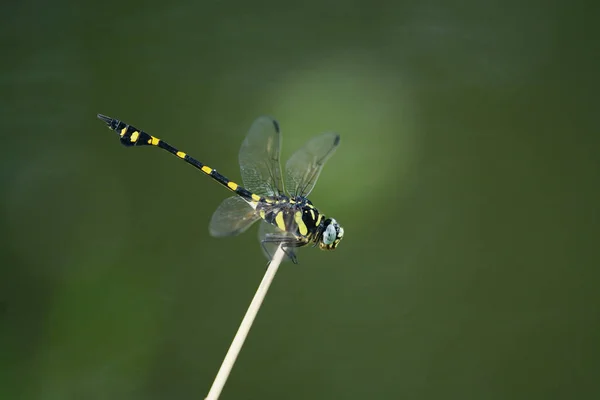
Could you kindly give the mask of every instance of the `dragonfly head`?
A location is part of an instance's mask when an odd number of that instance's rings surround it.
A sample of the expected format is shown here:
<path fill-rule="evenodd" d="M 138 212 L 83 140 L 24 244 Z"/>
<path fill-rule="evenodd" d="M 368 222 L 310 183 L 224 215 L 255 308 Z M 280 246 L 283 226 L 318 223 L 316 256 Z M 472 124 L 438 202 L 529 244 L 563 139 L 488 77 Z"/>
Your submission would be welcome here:
<path fill-rule="evenodd" d="M 335 219 L 328 219 L 323 222 L 321 235 L 320 235 L 318 243 L 320 248 L 323 250 L 334 250 L 342 239 L 344 234 L 344 229 L 339 225 Z"/>

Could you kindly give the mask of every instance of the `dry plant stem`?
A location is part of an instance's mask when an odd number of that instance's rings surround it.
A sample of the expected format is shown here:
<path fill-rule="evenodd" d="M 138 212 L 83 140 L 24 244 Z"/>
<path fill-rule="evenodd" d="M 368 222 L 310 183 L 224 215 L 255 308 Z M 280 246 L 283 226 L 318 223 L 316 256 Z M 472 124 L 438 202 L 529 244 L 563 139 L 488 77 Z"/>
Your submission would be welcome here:
<path fill-rule="evenodd" d="M 224 386 L 256 316 L 273 279 L 285 255 L 281 246 L 279 246 L 271 261 L 252 301 L 244 317 L 228 351 L 205 400 L 217 400 L 219 397 Z"/>

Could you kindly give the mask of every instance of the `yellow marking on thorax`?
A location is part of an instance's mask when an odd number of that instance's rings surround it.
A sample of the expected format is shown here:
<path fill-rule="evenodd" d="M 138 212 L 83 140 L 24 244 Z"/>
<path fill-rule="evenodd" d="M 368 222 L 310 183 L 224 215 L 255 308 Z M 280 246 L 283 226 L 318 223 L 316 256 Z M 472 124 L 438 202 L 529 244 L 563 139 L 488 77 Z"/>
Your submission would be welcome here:
<path fill-rule="evenodd" d="M 184 159 L 186 155 L 186 153 L 179 151 L 176 154 L 179 158 Z"/>
<path fill-rule="evenodd" d="M 150 140 L 149 139 L 148 143 L 155 146 L 159 144 L 160 140 L 160 139 L 157 138 L 152 136 Z"/>
<path fill-rule="evenodd" d="M 212 168 L 211 168 L 207 166 L 202 166 L 201 170 L 205 173 L 208 174 L 210 174 L 212 172 Z"/>
<path fill-rule="evenodd" d="M 239 186 L 235 183 L 230 181 L 227 185 L 231 190 L 235 191 L 238 187 Z"/>
<path fill-rule="evenodd" d="M 257 202 L 259 201 L 261 197 L 253 193 L 254 194 L 251 194 L 252 201 L 253 200 Z"/>
<path fill-rule="evenodd" d="M 125 127 L 121 130 L 120 135 L 121 137 L 124 136 L 127 130 L 127 127 Z"/>
<path fill-rule="evenodd" d="M 132 133 L 130 137 L 130 141 L 132 142 L 136 142 L 138 140 L 140 133 L 139 131 L 136 131 Z"/>
<path fill-rule="evenodd" d="M 316 226 L 319 226 L 320 223 L 322 218 L 322 214 L 319 214 L 316 221 Z"/>
<path fill-rule="evenodd" d="M 315 207 L 311 204 L 308 204 L 307 202 L 306 206 L 312 209 L 313 208 Z"/>
<path fill-rule="evenodd" d="M 260 217 L 263 219 L 265 219 L 266 215 L 265 210 L 262 210 L 262 208 L 259 212 Z"/>
<path fill-rule="evenodd" d="M 309 210 L 312 220 L 315 220 L 315 214 L 313 209 L 309 209 Z"/>
<path fill-rule="evenodd" d="M 284 220 L 284 213 L 281 211 L 280 210 L 276 216 L 275 221 L 278 228 L 283 231 L 286 231 L 286 228 Z"/>
<path fill-rule="evenodd" d="M 294 214 L 294 218 L 299 230 L 299 233 L 304 236 L 308 233 L 308 230 L 306 225 L 302 219 L 302 211 L 298 211 Z"/>

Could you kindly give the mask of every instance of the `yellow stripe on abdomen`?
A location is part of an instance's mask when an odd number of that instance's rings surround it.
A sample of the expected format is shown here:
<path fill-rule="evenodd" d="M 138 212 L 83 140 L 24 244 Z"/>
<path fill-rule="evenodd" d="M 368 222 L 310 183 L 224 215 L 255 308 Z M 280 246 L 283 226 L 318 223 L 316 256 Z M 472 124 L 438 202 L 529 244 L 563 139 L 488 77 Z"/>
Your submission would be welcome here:
<path fill-rule="evenodd" d="M 139 131 L 135 131 L 131 134 L 130 139 L 130 140 L 133 144 L 134 143 L 138 140 L 140 133 Z"/>
<path fill-rule="evenodd" d="M 238 184 L 235 183 L 230 181 L 230 182 L 227 183 L 227 185 L 230 189 L 234 191 L 238 188 Z"/>

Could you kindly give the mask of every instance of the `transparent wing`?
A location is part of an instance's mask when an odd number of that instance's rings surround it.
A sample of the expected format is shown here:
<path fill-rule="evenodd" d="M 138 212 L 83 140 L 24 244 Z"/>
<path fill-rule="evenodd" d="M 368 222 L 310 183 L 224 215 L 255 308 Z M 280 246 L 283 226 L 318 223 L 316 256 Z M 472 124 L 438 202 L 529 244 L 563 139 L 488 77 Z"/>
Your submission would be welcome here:
<path fill-rule="evenodd" d="M 267 259 L 271 260 L 277 249 L 280 243 L 295 240 L 294 236 L 292 234 L 282 231 L 275 226 L 263 220 L 259 226 L 258 235 L 262 250 Z M 294 261 L 296 258 L 294 248 L 287 248 L 286 252 L 288 256 L 284 258 L 284 261 Z"/>
<path fill-rule="evenodd" d="M 283 186 L 280 162 L 281 136 L 278 122 L 272 118 L 265 116 L 261 116 L 255 120 L 241 146 L 239 153 L 239 161 L 242 178 L 245 188 L 252 192 L 262 196 L 271 196 L 283 193 Z"/>
<path fill-rule="evenodd" d="M 248 229 L 252 224 L 260 218 L 253 208 L 242 198 L 238 196 L 234 196 L 225 199 L 219 206 L 212 216 L 209 226 L 210 234 L 215 237 L 233 236 L 241 233 Z"/>
<path fill-rule="evenodd" d="M 300 149 L 293 154 L 286 164 L 285 179 L 285 186 L 291 196 L 308 196 L 314 187 L 325 163 L 338 147 L 340 140 L 339 134 L 333 133 L 325 133 L 310 140 Z"/>

